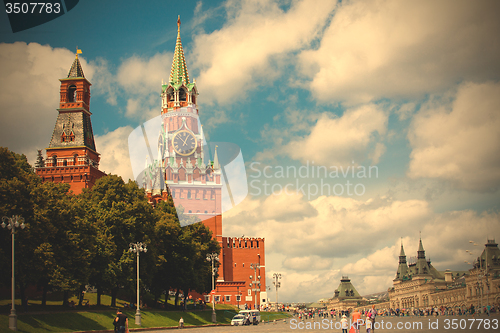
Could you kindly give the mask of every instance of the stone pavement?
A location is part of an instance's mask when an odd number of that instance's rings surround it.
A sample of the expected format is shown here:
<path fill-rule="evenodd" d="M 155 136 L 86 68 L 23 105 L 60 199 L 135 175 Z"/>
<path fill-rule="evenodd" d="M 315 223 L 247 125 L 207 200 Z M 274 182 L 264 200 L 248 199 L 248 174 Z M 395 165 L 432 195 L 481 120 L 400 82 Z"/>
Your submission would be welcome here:
<path fill-rule="evenodd" d="M 500 332 L 500 315 L 489 316 L 481 315 L 483 316 L 473 318 L 469 316 L 410 317 L 377 317 L 377 321 L 375 333 L 385 333 L 389 332 L 398 333 L 426 333 L 457 332 Z M 225 326 L 190 328 L 185 328 L 189 333 L 194 332 L 212 333 L 219 332 L 341 332 L 339 320 L 334 320 L 319 318 L 299 322 L 297 318 L 286 319 L 286 323 L 282 320 L 276 323 L 271 323 L 261 324 L 254 326 L 241 326 L 237 327 Z M 148 333 L 165 333 L 167 330 L 152 330 Z M 363 325 L 360 330 L 360 333 L 365 333 L 366 329 Z"/>

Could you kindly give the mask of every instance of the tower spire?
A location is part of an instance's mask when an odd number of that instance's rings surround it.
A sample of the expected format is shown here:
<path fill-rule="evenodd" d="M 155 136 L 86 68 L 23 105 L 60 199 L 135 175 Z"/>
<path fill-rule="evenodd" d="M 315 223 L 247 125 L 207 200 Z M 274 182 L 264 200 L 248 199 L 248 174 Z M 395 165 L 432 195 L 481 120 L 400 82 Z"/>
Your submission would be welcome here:
<path fill-rule="evenodd" d="M 184 82 L 184 86 L 185 85 L 189 84 L 189 77 L 188 73 L 184 54 L 180 34 L 180 25 L 181 23 L 180 18 L 180 14 L 177 21 L 178 29 L 177 38 L 171 70 L 169 79 L 169 83 L 176 88 L 180 87 Z"/>
<path fill-rule="evenodd" d="M 82 53 L 82 51 L 77 47 L 75 58 L 75 59 L 72 65 L 68 74 L 67 78 L 83 78 L 85 77 L 83 71 L 78 55 Z"/>
<path fill-rule="evenodd" d="M 401 244 L 400 257 L 406 257 L 403 246 L 402 239 L 401 237 Z"/>
<path fill-rule="evenodd" d="M 214 170 L 218 170 L 220 167 L 217 151 L 218 146 L 217 145 L 215 146 L 214 161 L 213 168 Z"/>

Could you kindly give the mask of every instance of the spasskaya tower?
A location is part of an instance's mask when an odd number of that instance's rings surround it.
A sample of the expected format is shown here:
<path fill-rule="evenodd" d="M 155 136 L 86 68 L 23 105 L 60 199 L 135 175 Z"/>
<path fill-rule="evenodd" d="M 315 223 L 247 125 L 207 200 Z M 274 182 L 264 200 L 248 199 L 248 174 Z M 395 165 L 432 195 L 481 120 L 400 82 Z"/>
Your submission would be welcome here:
<path fill-rule="evenodd" d="M 178 28 L 175 49 L 168 82 L 162 82 L 161 91 L 161 127 L 159 131 L 156 159 L 151 161 L 146 160 L 146 167 L 141 181 L 152 204 L 171 196 L 176 207 L 182 206 L 186 215 L 195 216 L 211 230 L 213 238 L 217 240 L 222 249 L 218 259 L 220 263 L 215 296 L 205 296 L 207 301 L 211 302 L 210 297 L 215 297 L 215 302 L 244 306 L 252 306 L 267 301 L 265 278 L 265 260 L 264 239 L 256 237 L 223 237 L 222 213 L 223 198 L 229 192 L 224 166 L 219 161 L 219 155 L 217 146 L 210 147 L 205 140 L 199 117 L 198 104 L 198 88 L 195 80 L 191 81 L 188 72 L 180 35 L 180 17 L 177 21 Z M 247 281 L 250 275 L 259 276 L 258 290 L 249 287 Z M 251 269 L 251 264 L 258 267 L 256 271 Z M 150 151 L 149 156 L 154 156 Z"/>

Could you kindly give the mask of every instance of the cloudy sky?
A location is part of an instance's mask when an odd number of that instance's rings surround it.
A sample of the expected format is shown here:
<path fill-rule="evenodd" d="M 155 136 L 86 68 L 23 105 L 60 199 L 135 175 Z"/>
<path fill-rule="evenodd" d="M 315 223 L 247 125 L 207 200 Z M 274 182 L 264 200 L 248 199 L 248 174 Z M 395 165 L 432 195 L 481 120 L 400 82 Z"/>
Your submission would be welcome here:
<path fill-rule="evenodd" d="M 0 13 L 0 144 L 35 161 L 36 150 L 48 147 L 57 114 L 60 78 L 66 77 L 78 46 L 83 52 L 81 57 L 84 73 L 93 85 L 91 104 L 93 128 L 103 171 L 133 178 L 127 140 L 133 129 L 160 114 L 160 81 L 168 79 L 177 32 L 177 15 L 181 15 L 181 35 L 191 79 L 195 77 L 200 94 L 198 100 L 201 120 L 208 141 L 229 142 L 240 145 L 246 165 L 249 194 L 242 203 L 224 213 L 224 236 L 265 236 L 267 283 L 272 288 L 271 277 L 275 271 L 283 275 L 279 301 L 311 301 L 332 296 L 343 275 L 348 275 L 361 294 L 388 290 L 395 275 L 401 240 L 408 256 L 416 256 L 420 231 L 426 254 L 438 270 L 470 268 L 467 249 L 479 254 L 488 237 L 500 241 L 500 19 L 499 1 L 239 1 L 81 1 L 74 9 L 49 23 L 13 34 L 5 12 Z"/>

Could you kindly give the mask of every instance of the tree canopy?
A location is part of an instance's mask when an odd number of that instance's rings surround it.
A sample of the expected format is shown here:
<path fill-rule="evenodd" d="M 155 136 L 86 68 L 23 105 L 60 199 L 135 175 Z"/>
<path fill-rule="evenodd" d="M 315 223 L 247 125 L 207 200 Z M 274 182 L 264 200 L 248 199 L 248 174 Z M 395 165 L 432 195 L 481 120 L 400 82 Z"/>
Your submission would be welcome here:
<path fill-rule="evenodd" d="M 171 289 L 182 290 L 186 293 L 192 290 L 202 293 L 210 290 L 211 272 L 210 264 L 204 259 L 208 253 L 220 252 L 220 248 L 207 227 L 200 222 L 182 228 L 178 219 L 193 219 L 192 215 L 184 215 L 182 207 L 175 208 L 171 199 L 159 203 L 154 209 L 148 201 L 144 191 L 133 180 L 125 183 L 120 176 L 110 175 L 100 178 L 91 189 L 87 189 L 78 195 L 73 195 L 68 184 L 47 182 L 42 183 L 25 157 L 0 147 L 0 216 L 23 215 L 27 228 L 16 233 L 16 282 L 23 294 L 26 285 L 37 285 L 43 288 L 45 294 L 49 289 L 80 293 L 84 285 L 96 286 L 99 295 L 104 292 L 111 293 L 114 302 L 120 289 L 134 290 L 136 281 L 136 254 L 129 252 L 129 244 L 139 242 L 146 244 L 149 252 L 140 254 L 140 273 L 141 287 L 152 292 L 156 298 Z M 4 230 L 0 236 L 0 284 L 9 285 L 10 267 L 10 234 Z"/>

